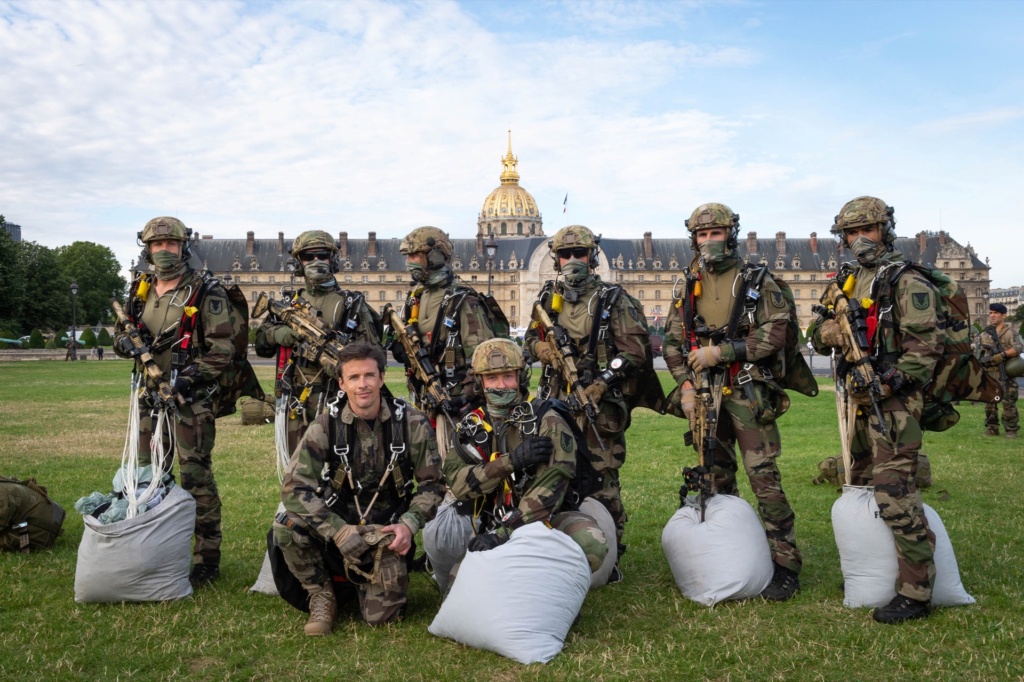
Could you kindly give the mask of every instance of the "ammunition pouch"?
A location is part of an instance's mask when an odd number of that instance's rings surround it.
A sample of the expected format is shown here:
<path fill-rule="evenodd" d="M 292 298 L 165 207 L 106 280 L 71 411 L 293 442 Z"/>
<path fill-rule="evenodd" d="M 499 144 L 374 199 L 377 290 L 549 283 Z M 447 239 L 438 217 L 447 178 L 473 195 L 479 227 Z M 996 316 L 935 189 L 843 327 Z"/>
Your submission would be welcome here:
<path fill-rule="evenodd" d="M 599 433 L 604 436 L 617 436 L 623 433 L 629 426 L 631 422 L 631 417 L 628 405 L 618 389 L 609 389 L 602 398 L 598 406 L 599 407 L 595 425 Z"/>
<path fill-rule="evenodd" d="M 358 531 L 369 548 L 357 561 L 344 557 L 344 569 L 346 578 L 355 585 L 362 585 L 375 583 L 387 586 L 398 578 L 398 566 L 404 560 L 396 553 L 387 549 L 389 544 L 395 539 L 393 534 L 380 532 L 381 526 L 376 525 L 361 526 Z"/>

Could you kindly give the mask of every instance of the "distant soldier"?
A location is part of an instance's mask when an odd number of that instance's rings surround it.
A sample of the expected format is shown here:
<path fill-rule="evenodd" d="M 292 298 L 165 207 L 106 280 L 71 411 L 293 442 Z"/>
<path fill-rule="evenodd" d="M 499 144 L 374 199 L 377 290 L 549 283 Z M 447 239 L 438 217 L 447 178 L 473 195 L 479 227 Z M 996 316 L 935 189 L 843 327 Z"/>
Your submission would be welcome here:
<path fill-rule="evenodd" d="M 650 336 L 642 308 L 618 286 L 604 283 L 597 274 L 599 238 L 583 225 L 572 225 L 560 229 L 548 243 L 558 278 L 545 284 L 537 300 L 557 327 L 564 330 L 570 349 L 561 349 L 552 335 L 544 334 L 534 325 L 525 336 L 525 347 L 545 367 L 538 393 L 546 397 L 565 399 L 570 388 L 552 369 L 558 356 L 568 352 L 578 357 L 579 378 L 588 400 L 599 407 L 592 422 L 581 409 L 577 417 L 591 454 L 592 467 L 600 478 L 602 488 L 591 495 L 607 507 L 616 524 L 619 557 L 625 552 L 623 537 L 627 516 L 621 497 L 619 471 L 626 459 L 625 432 L 630 422 L 630 410 L 645 384 L 655 385 L 659 395 L 661 388 L 653 374 L 640 376 L 651 365 Z M 617 564 L 609 582 L 621 581 L 622 573 Z"/>
<path fill-rule="evenodd" d="M 342 349 L 340 387 L 344 394 L 341 404 L 317 417 L 303 437 L 286 471 L 281 496 L 286 511 L 277 516 L 272 530 L 288 569 L 309 595 L 309 618 L 304 630 L 307 635 L 329 635 L 338 609 L 330 565 L 343 565 L 346 580 L 357 590 L 362 618 L 372 626 L 398 621 L 404 615 L 408 585 L 407 560 L 412 557 L 413 537 L 434 515 L 443 495 L 440 462 L 429 421 L 422 413 L 390 395 L 383 382 L 387 355 L 380 347 L 357 341 Z"/>
<path fill-rule="evenodd" d="M 379 344 L 381 333 L 379 317 L 371 310 L 361 292 L 341 289 L 336 280 L 338 247 L 332 237 L 324 231 L 315 230 L 301 233 L 292 244 L 291 253 L 301 267 L 305 286 L 290 296 L 293 301 L 300 297 L 310 304 L 324 322 L 336 332 L 338 340 L 346 344 L 353 341 L 364 341 L 374 345 Z M 288 452 L 292 454 L 306 429 L 337 391 L 337 376 L 332 376 L 312 357 L 307 357 L 295 332 L 273 315 L 269 315 L 256 331 L 255 352 L 262 357 L 274 357 L 292 348 L 291 363 L 286 366 L 283 382 L 289 401 L 287 430 Z"/>
<path fill-rule="evenodd" d="M 894 210 L 879 198 L 862 196 L 845 203 L 830 230 L 856 258 L 856 263 L 847 273 L 854 280 L 848 300 L 863 304 L 872 370 L 879 380 L 876 394 L 863 380 L 863 368 L 848 366 L 844 377 L 850 397 L 859 405 L 851 439 L 852 485 L 873 487 L 880 516 L 893 533 L 898 563 L 896 594 L 887 606 L 876 608 L 872 618 L 883 623 L 895 623 L 927 616 L 935 577 L 935 536 L 929 528 L 915 481 L 922 441 L 921 417 L 924 404 L 923 386 L 929 382 L 943 350 L 944 338 L 938 326 L 939 291 L 920 271 L 908 267 L 903 254 L 895 247 Z M 852 346 L 835 319 L 827 319 L 815 325 L 811 338 L 818 352 L 829 354 L 834 347 L 849 356 Z M 836 305 L 836 287 L 830 286 L 821 300 L 827 307 Z"/>
<path fill-rule="evenodd" d="M 1002 421 L 1007 438 L 1016 438 L 1019 427 L 1018 411 L 1016 405 L 1018 394 L 1016 377 L 1007 374 L 1007 360 L 1020 356 L 1024 349 L 1021 335 L 1006 323 L 1007 309 L 1003 304 L 995 303 L 989 305 L 989 325 L 983 331 L 978 341 L 982 353 L 981 361 L 988 374 L 999 381 L 1003 392 L 1002 401 Z M 999 416 L 998 403 L 985 403 L 986 436 L 999 436 Z"/>
<path fill-rule="evenodd" d="M 142 272 L 132 284 L 125 311 L 140 333 L 180 403 L 175 413 L 175 434 L 182 486 L 196 501 L 195 541 L 190 579 L 196 588 L 219 578 L 221 534 L 221 503 L 210 460 L 216 433 L 215 418 L 233 412 L 239 394 L 264 397 L 246 358 L 248 312 L 235 307 L 225 288 L 216 280 L 190 268 L 189 229 L 174 217 L 159 217 L 148 222 L 138 236 L 143 246 L 143 258 L 151 264 L 154 276 Z M 148 391 L 141 403 L 139 455 L 141 465 L 149 464 L 157 406 Z M 136 359 L 136 371 L 143 371 L 139 353 L 119 323 L 112 348 L 120 357 Z"/>
<path fill-rule="evenodd" d="M 491 339 L 479 344 L 472 358 L 472 376 L 486 404 L 468 414 L 457 425 L 454 444 L 444 458 L 444 475 L 460 513 L 470 517 L 474 533 L 468 544 L 468 551 L 485 551 L 504 544 L 515 529 L 532 522 L 545 522 L 573 538 L 584 550 L 592 571 L 599 569 L 608 551 L 608 542 L 593 518 L 578 511 L 579 504 L 588 493 L 589 471 L 577 472 L 577 441 L 574 431 L 561 412 L 567 412 L 567 406 L 552 400 L 527 401 L 529 389 L 526 368 L 520 347 L 509 339 Z M 428 556 L 432 548 L 426 545 Z"/>
<path fill-rule="evenodd" d="M 774 576 L 760 596 L 773 601 L 788 601 L 798 589 L 803 557 L 795 543 L 795 515 L 783 489 L 777 459 L 781 452 L 781 437 L 775 420 L 789 407 L 789 399 L 766 366 L 784 348 L 790 312 L 777 283 L 769 276 L 763 276 L 754 296 L 736 293 L 746 290 L 748 269 L 742 266 L 738 251 L 739 216 L 722 203 L 707 203 L 696 208 L 686 223 L 697 258 L 687 274 L 685 290 L 668 312 L 663 350 L 666 363 L 680 387 L 673 395 L 678 398 L 679 410 L 692 422 L 696 409 L 696 384 L 704 377 L 718 376 L 711 386 L 723 385 L 716 436 L 718 443 L 712 469 L 716 492 L 738 496 L 736 445 L 757 503 L 774 563 Z"/>

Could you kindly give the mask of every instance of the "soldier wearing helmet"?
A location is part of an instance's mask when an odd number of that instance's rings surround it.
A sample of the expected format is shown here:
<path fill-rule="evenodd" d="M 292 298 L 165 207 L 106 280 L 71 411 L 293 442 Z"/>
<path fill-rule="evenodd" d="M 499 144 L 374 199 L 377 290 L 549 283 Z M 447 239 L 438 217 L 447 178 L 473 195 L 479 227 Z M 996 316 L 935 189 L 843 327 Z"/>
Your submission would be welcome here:
<path fill-rule="evenodd" d="M 181 486 L 196 499 L 196 519 L 191 580 L 197 588 L 219 577 L 221 535 L 221 503 L 211 466 L 211 453 L 215 438 L 215 418 L 234 411 L 234 387 L 246 384 L 243 393 L 263 397 L 242 348 L 247 344 L 247 313 L 240 314 L 232 304 L 226 289 L 216 280 L 189 267 L 191 231 L 176 217 L 159 217 L 149 221 L 137 236 L 143 247 L 143 260 L 151 265 L 149 273 L 140 273 L 132 284 L 125 313 L 138 330 L 165 378 L 171 383 L 177 406 L 173 413 Z M 157 398 L 156 385 L 151 382 L 140 402 L 139 463 L 149 465 L 153 434 L 159 413 L 168 408 Z M 119 322 L 112 349 L 121 357 L 136 359 L 136 371 L 145 374 L 140 354 Z M 169 470 L 172 462 L 161 463 Z"/>
<path fill-rule="evenodd" d="M 869 358 L 880 383 L 874 395 L 854 379 L 860 370 L 841 362 L 839 380 L 846 383 L 848 396 L 861 406 L 851 427 L 852 485 L 873 487 L 880 515 L 893 533 L 898 561 L 897 594 L 888 605 L 875 609 L 873 619 L 887 624 L 928 616 L 935 569 L 933 557 L 936 538 L 929 528 L 914 480 L 922 441 L 921 417 L 924 404 L 923 386 L 928 383 L 943 352 L 943 338 L 938 325 L 939 292 L 925 274 L 910 265 L 894 244 L 894 210 L 877 197 L 861 196 L 846 203 L 835 218 L 832 231 L 857 260 L 844 265 L 838 276 L 839 287 L 830 286 L 821 300 L 826 307 L 834 305 L 839 288 L 849 300 L 860 301 L 869 336 Z M 837 321 L 825 315 L 817 318 L 810 337 L 817 352 L 831 353 L 834 347 L 848 354 L 850 347 Z M 879 410 L 886 423 L 879 423 Z"/>
<path fill-rule="evenodd" d="M 480 343 L 471 358 L 471 377 L 484 399 L 484 405 L 466 414 L 457 424 L 452 447 L 444 457 L 444 474 L 454 501 L 444 504 L 424 532 L 424 545 L 442 589 L 449 585 L 449 571 L 467 551 L 486 551 L 505 543 L 515 529 L 532 522 L 547 522 L 571 536 L 584 550 L 593 571 L 600 567 L 609 548 L 602 532 L 592 517 L 578 511 L 577 434 L 553 401 L 527 401 L 528 379 L 522 351 L 514 341 L 494 338 Z M 450 526 L 453 530 L 438 530 L 442 526 Z"/>
<path fill-rule="evenodd" d="M 781 437 L 775 421 L 788 407 L 789 400 L 768 367 L 785 347 L 790 311 L 780 289 L 770 275 L 759 266 L 741 264 L 738 249 L 739 216 L 723 203 L 707 203 L 696 208 L 685 223 L 696 255 L 684 277 L 685 286 L 670 308 L 666 321 L 663 350 L 666 363 L 678 385 L 670 397 L 673 413 L 692 421 L 696 415 L 697 388 L 709 388 L 722 394 L 716 434 L 718 444 L 712 469 L 715 492 L 737 496 L 737 445 L 766 532 L 774 566 L 773 578 L 761 596 L 772 601 L 789 600 L 798 589 L 803 557 L 795 543 L 794 512 L 781 485 L 781 475 L 776 461 L 781 451 Z"/>
<path fill-rule="evenodd" d="M 451 266 L 453 246 L 447 234 L 437 227 L 425 226 L 414 229 L 400 242 L 400 253 L 406 257 L 406 265 L 414 286 L 408 293 L 401 316 L 406 325 L 418 336 L 449 394 L 462 403 L 467 386 L 468 362 L 479 343 L 496 336 L 497 324 L 484 299 L 475 289 L 458 281 Z M 410 378 L 410 393 L 421 407 L 427 405 L 424 393 L 425 389 L 412 375 L 411 364 L 400 344 L 394 342 L 390 347 L 397 361 L 406 365 Z M 502 318 L 504 325 L 507 334 L 507 322 Z M 437 414 L 429 414 L 436 421 Z M 439 441 L 444 439 L 439 432 Z"/>
<path fill-rule="evenodd" d="M 336 333 L 340 342 L 363 341 L 380 344 L 381 328 L 379 317 L 369 306 L 360 292 L 344 290 L 338 285 L 335 274 L 338 269 L 338 247 L 329 233 L 319 230 L 302 232 L 293 242 L 290 253 L 303 275 L 304 286 L 294 293 L 288 290 L 282 292 L 287 298 L 305 300 Z M 282 382 L 287 410 L 279 410 L 275 419 L 284 420 L 287 433 L 287 453 L 293 452 L 306 428 L 336 393 L 335 377 L 330 375 L 316 359 L 305 355 L 295 332 L 273 315 L 268 315 L 257 330 L 255 341 L 256 354 L 262 357 L 277 357 L 281 366 L 285 367 Z"/>
<path fill-rule="evenodd" d="M 580 377 L 587 396 L 598 407 L 595 422 L 589 425 L 583 405 L 576 405 L 578 423 L 584 432 L 593 468 L 604 486 L 592 496 L 606 506 L 616 524 L 617 557 L 624 553 L 623 535 L 627 517 L 621 498 L 619 471 L 626 458 L 625 432 L 630 422 L 630 412 L 645 385 L 660 387 L 658 381 L 647 381 L 640 375 L 651 366 L 650 337 L 642 307 L 618 286 L 605 284 L 597 273 L 600 238 L 584 225 L 570 225 L 559 230 L 548 243 L 557 276 L 542 287 L 537 303 L 543 307 L 556 325 L 564 330 L 577 360 Z M 526 334 L 525 345 L 545 369 L 538 392 L 545 397 L 564 399 L 568 397 L 564 383 L 552 369 L 556 355 L 562 354 L 553 337 L 543 336 L 541 330 L 533 326 Z M 617 563 L 611 580 L 618 582 L 623 577 Z"/>

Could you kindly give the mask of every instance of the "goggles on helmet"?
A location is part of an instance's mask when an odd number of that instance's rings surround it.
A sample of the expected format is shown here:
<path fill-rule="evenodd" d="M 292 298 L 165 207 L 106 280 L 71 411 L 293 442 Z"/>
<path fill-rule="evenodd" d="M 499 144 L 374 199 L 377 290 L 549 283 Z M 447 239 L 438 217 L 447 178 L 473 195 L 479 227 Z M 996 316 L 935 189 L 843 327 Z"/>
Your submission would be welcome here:
<path fill-rule="evenodd" d="M 589 255 L 590 249 L 586 247 L 576 247 L 574 248 L 565 248 L 559 249 L 555 252 L 559 258 L 569 259 L 574 258 L 581 259 Z"/>

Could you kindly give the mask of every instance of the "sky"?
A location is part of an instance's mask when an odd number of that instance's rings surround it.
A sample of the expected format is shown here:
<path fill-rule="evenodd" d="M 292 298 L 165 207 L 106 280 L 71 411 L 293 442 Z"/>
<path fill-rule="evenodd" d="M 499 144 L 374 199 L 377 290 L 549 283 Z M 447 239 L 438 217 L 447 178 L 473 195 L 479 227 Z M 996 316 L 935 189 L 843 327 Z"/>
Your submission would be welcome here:
<path fill-rule="evenodd" d="M 139 254 L 134 235 L 152 217 L 174 214 L 199 233 L 221 238 L 274 238 L 313 229 L 401 238 L 417 225 L 438 225 L 457 238 L 473 238 L 482 201 L 497 186 L 510 129 L 522 185 L 537 199 L 548 235 L 567 224 L 583 224 L 608 237 L 683 237 L 683 222 L 698 204 L 724 202 L 741 215 L 741 234 L 825 237 L 845 201 L 869 193 L 894 206 L 900 236 L 942 229 L 989 261 L 994 288 L 1024 284 L 1024 187 L 1024 2 L 852 2 L 641 1 L 397 2 L 29 1 L 0 4 L 0 214 L 22 227 L 22 238 L 52 247 L 87 239 L 110 246 L 125 267 Z"/>

